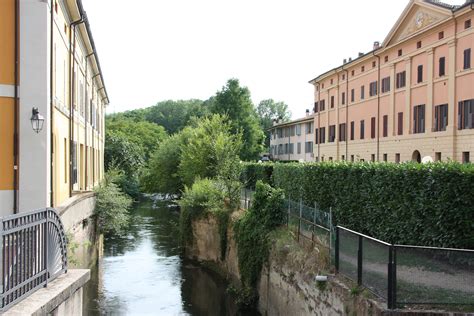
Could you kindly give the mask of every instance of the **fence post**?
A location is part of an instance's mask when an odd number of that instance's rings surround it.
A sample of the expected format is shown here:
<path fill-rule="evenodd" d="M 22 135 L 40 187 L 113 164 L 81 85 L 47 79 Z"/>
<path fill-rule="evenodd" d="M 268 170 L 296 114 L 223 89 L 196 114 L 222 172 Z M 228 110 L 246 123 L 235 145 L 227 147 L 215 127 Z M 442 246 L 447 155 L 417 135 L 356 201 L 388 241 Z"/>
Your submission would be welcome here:
<path fill-rule="evenodd" d="M 302 200 L 300 197 L 299 217 L 298 220 L 298 235 L 297 239 L 299 243 L 300 238 L 301 228 L 302 209 Z"/>
<path fill-rule="evenodd" d="M 362 266 L 363 262 L 362 258 L 363 252 L 363 237 L 359 235 L 358 238 L 359 238 L 358 247 L 358 260 L 357 271 L 358 277 L 357 275 L 358 280 L 357 281 L 359 286 L 362 285 Z"/>
<path fill-rule="evenodd" d="M 43 239 L 44 237 L 44 246 L 43 248 L 44 254 L 45 274 L 46 278 L 45 283 L 45 287 L 47 287 L 48 283 L 48 277 L 49 279 L 48 272 L 48 209 L 46 209 L 45 212 L 46 218 L 44 226 Z"/>
<path fill-rule="evenodd" d="M 337 225 L 335 228 L 336 235 L 335 238 L 335 268 L 337 274 L 339 271 L 339 247 L 340 239 L 339 232 L 339 228 Z"/>
<path fill-rule="evenodd" d="M 316 216 L 317 208 L 317 204 L 315 201 L 314 206 L 313 217 L 312 234 L 312 240 L 314 246 L 314 242 L 316 231 Z"/>
<path fill-rule="evenodd" d="M 393 251 L 394 249 L 392 244 L 389 248 L 388 272 L 388 282 L 387 305 L 388 309 L 392 309 L 394 308 L 393 303 Z"/>

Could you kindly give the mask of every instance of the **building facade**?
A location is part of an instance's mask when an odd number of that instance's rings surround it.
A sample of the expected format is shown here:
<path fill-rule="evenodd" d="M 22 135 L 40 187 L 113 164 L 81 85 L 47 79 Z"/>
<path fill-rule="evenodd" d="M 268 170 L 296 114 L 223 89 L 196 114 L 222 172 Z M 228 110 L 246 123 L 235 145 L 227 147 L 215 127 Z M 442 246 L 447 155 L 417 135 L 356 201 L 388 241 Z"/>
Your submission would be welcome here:
<path fill-rule="evenodd" d="M 397 22 L 381 45 L 376 42 L 373 51 L 345 61 L 342 65 L 322 74 L 310 81 L 314 88 L 315 101 L 312 117 L 314 121 L 313 145 L 314 151 L 314 161 L 343 160 L 387 161 L 391 162 L 433 160 L 453 160 L 461 162 L 471 162 L 474 154 L 474 26 L 474 1 L 470 0 L 459 6 L 448 5 L 436 0 L 411 0 Z M 274 129 L 281 128 L 277 124 Z M 276 144 L 278 137 L 273 140 Z"/>
<path fill-rule="evenodd" d="M 91 190 L 103 178 L 104 132 L 104 113 L 108 100 L 100 65 L 87 16 L 80 0 L 1 0 L 0 5 L 0 40 L 2 44 L 0 57 L 0 216 L 42 208 L 59 206 L 76 193 Z M 43 128 L 37 132 L 32 129 L 33 108 L 44 118 Z"/>

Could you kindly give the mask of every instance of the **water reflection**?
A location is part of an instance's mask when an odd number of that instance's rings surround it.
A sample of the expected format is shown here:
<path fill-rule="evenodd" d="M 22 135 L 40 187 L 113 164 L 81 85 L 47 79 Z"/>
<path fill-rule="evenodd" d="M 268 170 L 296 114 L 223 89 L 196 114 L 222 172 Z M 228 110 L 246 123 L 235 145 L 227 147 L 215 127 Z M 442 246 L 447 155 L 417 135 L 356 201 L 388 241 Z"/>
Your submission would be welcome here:
<path fill-rule="evenodd" d="M 152 208 L 152 203 L 145 202 L 137 206 L 133 212 L 133 219 L 124 237 L 105 238 L 104 243 L 104 255 L 91 272 L 91 280 L 86 287 L 84 293 L 84 315 L 236 315 L 240 314 L 233 300 L 226 292 L 227 285 L 221 278 L 212 272 L 204 269 L 189 261 L 184 261 L 180 256 L 178 232 L 178 221 L 179 215 L 176 209 L 168 207 L 166 203 L 158 204 L 156 208 Z M 256 315 L 256 311 L 250 311 L 245 314 Z"/>

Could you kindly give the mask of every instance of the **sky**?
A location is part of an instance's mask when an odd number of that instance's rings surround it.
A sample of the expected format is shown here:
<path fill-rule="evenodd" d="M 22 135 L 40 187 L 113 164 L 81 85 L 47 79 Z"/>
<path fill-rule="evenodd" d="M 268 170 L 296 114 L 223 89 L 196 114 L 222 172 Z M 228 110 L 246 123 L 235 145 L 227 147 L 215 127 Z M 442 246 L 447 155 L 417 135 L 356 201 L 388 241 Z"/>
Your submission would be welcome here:
<path fill-rule="evenodd" d="M 83 0 L 84 7 L 88 15 L 110 100 L 109 113 L 118 112 L 151 106 L 162 100 L 195 99 L 208 99 L 224 86 L 229 78 L 238 78 L 241 84 L 249 88 L 254 104 L 269 98 L 287 103 L 293 118 L 303 117 L 306 109 L 312 108 L 314 87 L 307 82 L 316 76 L 342 64 L 343 59 L 357 57 L 358 53 L 372 50 L 374 40 L 382 42 L 410 0 L 325 0 L 96 0 Z M 458 5 L 465 0 L 445 1 Z"/>

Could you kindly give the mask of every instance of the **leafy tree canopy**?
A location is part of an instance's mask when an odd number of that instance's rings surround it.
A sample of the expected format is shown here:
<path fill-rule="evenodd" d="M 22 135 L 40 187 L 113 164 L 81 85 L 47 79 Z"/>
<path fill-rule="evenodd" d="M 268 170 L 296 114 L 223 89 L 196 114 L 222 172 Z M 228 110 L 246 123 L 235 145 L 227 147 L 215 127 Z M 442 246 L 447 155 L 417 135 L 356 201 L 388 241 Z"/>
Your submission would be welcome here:
<path fill-rule="evenodd" d="M 276 102 L 272 99 L 266 99 L 268 100 L 263 100 L 258 104 L 257 109 L 258 117 L 259 115 L 260 124 L 266 135 L 265 144 L 268 147 L 270 144 L 270 133 L 266 131 L 272 127 L 273 121 L 275 119 L 281 119 L 285 122 L 289 121 L 291 117 L 291 113 L 288 109 L 288 105 L 283 102 Z"/>
<path fill-rule="evenodd" d="M 243 145 L 240 154 L 241 159 L 246 160 L 253 160 L 258 158 L 263 149 L 264 134 L 260 126 L 256 111 L 251 100 L 250 93 L 247 87 L 241 87 L 238 79 L 230 79 L 220 92 L 218 91 L 210 107 L 212 113 L 227 115 L 231 123 L 231 133 L 242 133 Z"/>

